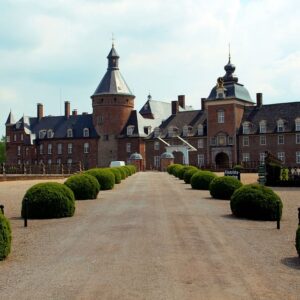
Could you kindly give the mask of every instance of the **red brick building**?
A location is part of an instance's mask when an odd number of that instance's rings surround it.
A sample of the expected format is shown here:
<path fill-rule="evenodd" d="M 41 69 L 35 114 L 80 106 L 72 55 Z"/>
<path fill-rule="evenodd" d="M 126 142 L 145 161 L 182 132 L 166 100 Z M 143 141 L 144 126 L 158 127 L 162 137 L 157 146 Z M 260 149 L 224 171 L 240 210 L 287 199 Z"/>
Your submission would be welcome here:
<path fill-rule="evenodd" d="M 134 109 L 134 97 L 119 70 L 119 56 L 113 46 L 108 56 L 108 68 L 92 97 L 92 114 L 77 114 L 76 110 L 70 111 L 70 103 L 65 101 L 65 114 L 61 116 L 44 116 L 43 104 L 37 104 L 37 115 L 33 117 L 22 117 L 17 123 L 10 112 L 6 124 L 7 150 L 7 163 L 16 164 L 37 164 L 41 162 L 45 164 L 80 163 L 85 168 L 108 166 L 110 161 L 117 160 L 129 161 L 132 154 L 139 153 L 143 159 L 141 165 L 146 169 L 160 169 L 161 157 L 164 152 L 173 153 L 175 162 L 190 164 L 205 167 L 226 167 L 237 164 L 257 165 L 264 160 L 265 151 L 268 150 L 290 166 L 300 165 L 300 102 L 263 105 L 262 93 L 257 93 L 255 104 L 247 90 L 234 75 L 235 67 L 230 60 L 225 67 L 225 75 L 219 78 L 207 98 L 201 98 L 201 109 L 195 110 L 187 106 L 183 94 L 170 103 L 152 100 L 150 95 L 139 112 Z"/>

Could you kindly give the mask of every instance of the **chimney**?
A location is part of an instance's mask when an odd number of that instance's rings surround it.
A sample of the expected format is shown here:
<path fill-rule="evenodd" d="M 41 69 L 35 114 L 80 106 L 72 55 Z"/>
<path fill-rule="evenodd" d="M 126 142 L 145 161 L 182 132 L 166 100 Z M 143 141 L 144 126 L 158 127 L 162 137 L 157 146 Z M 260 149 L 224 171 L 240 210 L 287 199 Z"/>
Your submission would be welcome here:
<path fill-rule="evenodd" d="M 263 104 L 263 94 L 261 93 L 256 93 L 256 103 L 257 107 L 261 107 Z"/>
<path fill-rule="evenodd" d="M 201 98 L 201 110 L 205 110 L 205 102 L 206 98 Z"/>
<path fill-rule="evenodd" d="M 43 119 L 43 104 L 39 103 L 37 105 L 37 117 L 39 121 L 42 117 Z"/>
<path fill-rule="evenodd" d="M 185 95 L 178 95 L 178 100 L 179 106 L 183 108 L 184 110 L 185 108 Z"/>
<path fill-rule="evenodd" d="M 69 101 L 65 101 L 65 117 L 68 118 L 69 118 L 70 114 L 70 102 Z"/>
<path fill-rule="evenodd" d="M 179 104 L 177 100 L 171 102 L 172 106 L 172 115 L 176 115 L 179 111 Z"/>
<path fill-rule="evenodd" d="M 77 116 L 77 109 L 74 109 L 72 112 L 73 117 L 74 116 Z"/>

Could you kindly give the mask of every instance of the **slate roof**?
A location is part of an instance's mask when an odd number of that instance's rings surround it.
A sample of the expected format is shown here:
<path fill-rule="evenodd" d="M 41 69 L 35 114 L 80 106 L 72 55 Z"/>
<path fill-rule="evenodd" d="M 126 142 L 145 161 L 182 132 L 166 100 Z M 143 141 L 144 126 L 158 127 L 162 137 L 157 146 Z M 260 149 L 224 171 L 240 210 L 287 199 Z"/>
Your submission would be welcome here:
<path fill-rule="evenodd" d="M 39 120 L 35 117 L 31 117 L 23 116 L 15 125 L 17 129 L 23 128 L 27 134 L 35 135 L 36 139 L 39 139 L 39 134 L 40 130 L 47 130 L 52 129 L 54 134 L 52 138 L 53 139 L 67 138 L 67 129 L 73 129 L 73 138 L 83 138 L 83 129 L 88 127 L 89 131 L 89 137 L 95 138 L 99 136 L 98 135 L 95 130 L 93 123 L 92 114 L 84 114 L 80 115 L 71 115 L 68 119 L 64 116 L 45 116 Z M 44 139 L 48 139 L 46 135 Z"/>
<path fill-rule="evenodd" d="M 15 120 L 13 115 L 11 111 L 10 112 L 7 119 L 5 123 L 5 125 L 11 125 L 15 124 Z"/>

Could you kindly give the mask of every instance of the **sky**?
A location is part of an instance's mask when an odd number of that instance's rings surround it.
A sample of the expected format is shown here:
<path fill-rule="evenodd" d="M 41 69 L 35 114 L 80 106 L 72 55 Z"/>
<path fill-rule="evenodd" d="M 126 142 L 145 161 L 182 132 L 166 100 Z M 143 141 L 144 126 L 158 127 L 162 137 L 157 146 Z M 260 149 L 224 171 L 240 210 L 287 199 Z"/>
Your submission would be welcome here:
<path fill-rule="evenodd" d="M 107 55 L 111 48 L 113 32 L 115 41 L 115 47 L 120 57 L 120 70 L 135 97 L 135 108 L 139 110 L 145 102 L 149 92 L 154 100 L 169 101 L 176 100 L 178 95 L 186 94 L 186 104 L 191 105 L 196 109 L 200 108 L 200 99 L 208 96 L 218 77 L 225 75 L 224 66 L 228 61 L 228 44 L 230 43 L 231 61 L 236 67 L 236 75 L 249 91 L 254 102 L 257 92 L 263 92 L 264 104 L 300 101 L 300 37 L 300 2 L 295 0 L 163 0 L 53 0 L 49 1 L 27 0 L 0 0 L 0 103 L 1 107 L 0 122 L 0 135 L 5 134 L 5 122 L 11 109 L 16 120 L 25 115 L 36 116 L 36 104 L 40 102 L 44 104 L 44 115 L 59 115 L 63 113 L 63 102 L 67 100 L 71 102 L 71 109 L 77 109 L 79 113 L 92 111 L 91 96 L 107 70 Z"/>

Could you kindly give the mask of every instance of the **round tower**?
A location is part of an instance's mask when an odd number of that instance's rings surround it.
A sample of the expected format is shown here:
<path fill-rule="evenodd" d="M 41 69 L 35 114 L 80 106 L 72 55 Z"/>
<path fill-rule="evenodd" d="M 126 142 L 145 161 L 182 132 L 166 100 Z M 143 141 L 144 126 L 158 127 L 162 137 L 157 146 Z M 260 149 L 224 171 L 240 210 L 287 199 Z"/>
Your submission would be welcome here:
<path fill-rule="evenodd" d="M 117 138 L 121 131 L 124 127 L 134 107 L 134 99 L 135 97 L 130 90 L 119 70 L 119 56 L 117 53 L 113 43 L 112 48 L 107 57 L 108 61 L 108 66 L 107 71 L 104 76 L 93 95 L 91 96 L 93 109 L 93 122 L 97 132 L 100 135 L 98 151 L 98 166 L 108 166 L 110 161 L 117 160 L 117 146 L 118 148 Z"/>

